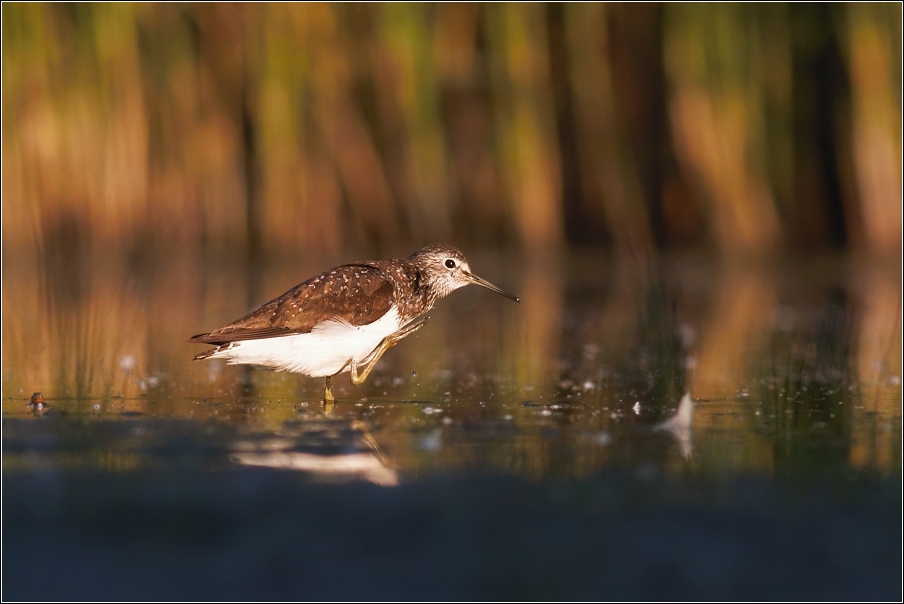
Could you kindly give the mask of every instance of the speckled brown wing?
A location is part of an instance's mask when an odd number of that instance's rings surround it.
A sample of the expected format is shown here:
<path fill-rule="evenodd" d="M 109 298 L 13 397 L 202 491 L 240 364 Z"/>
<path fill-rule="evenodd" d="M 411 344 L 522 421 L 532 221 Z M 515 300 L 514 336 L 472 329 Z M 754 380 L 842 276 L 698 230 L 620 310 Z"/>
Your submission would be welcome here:
<path fill-rule="evenodd" d="M 394 286 L 388 274 L 379 267 L 367 264 L 350 264 L 335 268 L 300 284 L 277 298 L 266 303 L 239 320 L 211 332 L 194 336 L 188 341 L 217 345 L 243 340 L 267 338 L 287 335 L 309 333 L 316 324 L 332 319 L 339 319 L 356 326 L 365 325 L 376 321 L 390 310 L 395 298 Z"/>

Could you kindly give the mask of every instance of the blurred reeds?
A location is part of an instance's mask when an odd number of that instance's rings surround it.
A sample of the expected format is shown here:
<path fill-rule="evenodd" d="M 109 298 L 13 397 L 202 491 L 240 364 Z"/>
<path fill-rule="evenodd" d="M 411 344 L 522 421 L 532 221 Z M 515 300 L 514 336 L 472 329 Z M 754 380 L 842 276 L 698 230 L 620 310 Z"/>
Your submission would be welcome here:
<path fill-rule="evenodd" d="M 152 244 L 287 254 L 406 250 L 429 241 L 451 241 L 467 246 L 554 250 L 567 245 L 604 245 L 633 254 L 685 245 L 705 246 L 728 255 L 763 254 L 778 249 L 848 248 L 897 253 L 901 246 L 901 4 L 561 4 L 4 4 L 2 10 L 2 113 L 3 241 L 6 259 L 27 247 L 45 248 L 48 240 L 91 242 L 100 249 L 127 252 Z"/>

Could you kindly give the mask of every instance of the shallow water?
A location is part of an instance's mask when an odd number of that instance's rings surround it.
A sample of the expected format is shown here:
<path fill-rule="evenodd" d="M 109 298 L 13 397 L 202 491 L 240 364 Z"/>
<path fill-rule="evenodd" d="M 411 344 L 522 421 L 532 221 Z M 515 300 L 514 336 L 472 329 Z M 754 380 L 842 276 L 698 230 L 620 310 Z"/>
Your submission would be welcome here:
<path fill-rule="evenodd" d="M 735 265 L 690 255 L 620 263 L 598 253 L 527 259 L 512 255 L 470 254 L 474 272 L 523 299 L 519 305 L 479 288 L 467 288 L 438 303 L 425 327 L 388 352 L 362 387 L 334 379 L 335 408 L 321 404 L 322 380 L 190 359 L 205 348 L 185 342 L 191 335 L 220 326 L 332 264 L 324 259 L 256 265 L 200 257 L 98 258 L 48 251 L 34 259 L 4 257 L 3 300 L 4 598 L 120 598 L 493 598 L 882 598 L 900 595 L 901 287 L 899 266 L 844 255 Z M 274 552 L 310 564 L 307 584 L 267 576 L 285 564 Z M 347 585 L 339 568 L 318 568 L 319 553 L 353 559 L 348 569 L 370 577 Z M 196 572 L 161 579 L 147 569 L 179 559 Z M 59 580 L 41 581 L 41 565 L 9 565 L 24 558 L 53 561 Z M 556 550 L 580 558 L 586 573 L 547 559 Z M 616 534 L 635 543 L 621 562 Z M 678 574 L 653 589 L 643 577 Z M 800 572 L 786 576 L 774 566 L 799 564 Z M 129 555 L 142 562 L 114 572 Z M 28 404 L 35 391 L 45 398 L 42 407 Z M 250 567 L 243 550 L 259 557 Z M 829 577 L 836 564 L 849 570 Z M 401 573 L 390 559 L 412 569 Z"/>

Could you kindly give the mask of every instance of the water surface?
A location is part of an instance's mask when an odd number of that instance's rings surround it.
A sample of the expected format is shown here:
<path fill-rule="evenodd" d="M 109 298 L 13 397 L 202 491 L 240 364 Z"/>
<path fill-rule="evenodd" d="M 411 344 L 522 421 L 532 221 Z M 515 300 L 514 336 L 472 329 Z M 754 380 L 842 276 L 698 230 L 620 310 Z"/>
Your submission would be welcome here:
<path fill-rule="evenodd" d="M 352 386 L 345 375 L 334 380 L 335 408 L 322 405 L 322 380 L 190 358 L 204 348 L 185 342 L 191 335 L 221 326 L 330 265 L 324 259 L 253 265 L 200 257 L 106 258 L 49 252 L 6 266 L 3 277 L 3 421 L 4 527 L 5 598 L 272 597 L 669 598 L 893 598 L 900 586 L 901 360 L 901 287 L 899 267 L 848 256 L 734 264 L 692 255 L 664 257 L 641 265 L 593 253 L 539 259 L 479 252 L 469 259 L 476 273 L 522 298 L 518 305 L 479 288 L 467 288 L 440 302 L 424 328 L 388 352 L 363 386 Z M 290 557 L 316 565 L 318 550 L 351 559 L 350 568 L 372 577 L 343 584 L 341 567 L 317 571 L 310 583 L 266 579 Z M 39 581 L 41 566 L 7 564 L 21 558 L 52 560 L 71 581 Z M 149 569 L 175 560 L 197 571 L 161 580 Z M 580 561 L 579 568 L 547 560 L 551 552 Z M 116 573 L 109 571 L 129 556 L 144 562 Z M 805 556 L 800 573 L 778 571 Z M 674 581 L 650 584 L 646 578 L 664 573 Z M 43 393 L 44 406 L 28 404 L 34 392 Z M 836 564 L 849 569 L 835 576 L 824 574 Z M 387 560 L 410 566 L 406 574 Z"/>

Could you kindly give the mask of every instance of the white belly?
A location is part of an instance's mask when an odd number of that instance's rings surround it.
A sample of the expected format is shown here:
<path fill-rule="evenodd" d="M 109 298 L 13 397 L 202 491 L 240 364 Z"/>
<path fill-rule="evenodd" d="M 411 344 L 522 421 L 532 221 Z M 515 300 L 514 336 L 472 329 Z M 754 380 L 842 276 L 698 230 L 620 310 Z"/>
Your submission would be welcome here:
<path fill-rule="evenodd" d="M 208 357 L 225 359 L 229 364 L 252 364 L 276 370 L 299 373 L 313 377 L 325 377 L 350 370 L 351 359 L 361 362 L 389 335 L 399 330 L 398 311 L 393 307 L 385 316 L 370 324 L 356 327 L 344 321 L 334 320 L 323 322 L 315 326 L 310 333 L 254 340 L 239 341 Z"/>

